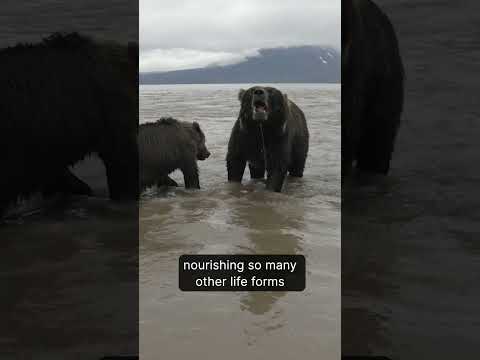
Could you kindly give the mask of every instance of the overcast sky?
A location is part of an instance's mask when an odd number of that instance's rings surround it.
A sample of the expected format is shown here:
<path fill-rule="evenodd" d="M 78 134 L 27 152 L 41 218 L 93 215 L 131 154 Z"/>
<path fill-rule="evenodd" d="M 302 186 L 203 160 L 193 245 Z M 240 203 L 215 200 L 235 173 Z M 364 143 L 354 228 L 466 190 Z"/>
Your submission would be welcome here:
<path fill-rule="evenodd" d="M 249 55 L 255 54 L 259 48 L 283 46 L 308 45 L 327 45 L 340 49 L 341 0 L 335 0 L 140 0 L 140 71 L 165 71 L 201 67 L 213 64 L 225 64 L 237 62 Z"/>

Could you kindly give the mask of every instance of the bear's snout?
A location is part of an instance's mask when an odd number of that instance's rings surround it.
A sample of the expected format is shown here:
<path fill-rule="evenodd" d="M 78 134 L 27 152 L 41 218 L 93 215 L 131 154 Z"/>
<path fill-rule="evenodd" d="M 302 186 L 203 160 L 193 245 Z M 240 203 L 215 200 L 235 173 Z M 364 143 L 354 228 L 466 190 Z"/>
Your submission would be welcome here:
<path fill-rule="evenodd" d="M 268 94 L 264 88 L 257 87 L 253 89 L 252 104 L 252 116 L 253 120 L 259 121 L 263 121 L 267 120 L 268 116 L 269 109 L 268 102 Z"/>
<path fill-rule="evenodd" d="M 203 161 L 201 160 L 205 160 L 210 157 L 211 153 L 205 148 L 204 150 L 199 152 L 197 156 L 197 159 Z"/>

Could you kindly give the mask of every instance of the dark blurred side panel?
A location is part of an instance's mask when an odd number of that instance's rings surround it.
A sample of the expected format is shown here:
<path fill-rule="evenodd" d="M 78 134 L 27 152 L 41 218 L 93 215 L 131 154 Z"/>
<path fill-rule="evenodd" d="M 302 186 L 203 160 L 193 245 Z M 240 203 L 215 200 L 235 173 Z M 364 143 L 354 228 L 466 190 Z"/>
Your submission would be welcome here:
<path fill-rule="evenodd" d="M 342 355 L 381 355 L 396 359 L 433 359 L 474 358 L 478 356 L 480 303 L 480 244 L 479 240 L 480 226 L 479 166 L 480 106 L 478 102 L 480 61 L 478 2 L 471 0 L 457 2 L 375 0 L 376 6 L 367 0 L 350 1 L 344 0 L 342 4 L 342 161 L 343 169 L 342 200 Z M 384 119 L 384 124 L 391 123 L 395 104 L 383 101 L 379 106 L 361 102 L 371 93 L 380 101 L 398 85 L 395 81 L 378 93 L 383 86 L 378 71 L 383 65 L 392 75 L 396 66 L 383 44 L 387 16 L 396 34 L 404 70 L 403 105 L 389 169 L 386 175 L 374 168 L 362 167 L 362 155 L 351 151 L 361 142 L 361 134 L 379 116 Z M 365 159 L 375 160 L 381 153 L 377 151 Z M 376 141 L 368 141 L 366 150 L 376 146 Z M 351 60 L 353 48 L 358 58 Z M 391 49 L 396 47 L 394 41 L 390 38 Z M 370 113 L 374 108 L 384 111 Z"/>
<path fill-rule="evenodd" d="M 138 1 L 110 0 L 62 1 L 58 0 L 16 1 L 3 1 L 0 16 L 0 312 L 0 359 L 98 359 L 105 356 L 138 354 L 138 156 L 137 141 L 138 119 Z"/>

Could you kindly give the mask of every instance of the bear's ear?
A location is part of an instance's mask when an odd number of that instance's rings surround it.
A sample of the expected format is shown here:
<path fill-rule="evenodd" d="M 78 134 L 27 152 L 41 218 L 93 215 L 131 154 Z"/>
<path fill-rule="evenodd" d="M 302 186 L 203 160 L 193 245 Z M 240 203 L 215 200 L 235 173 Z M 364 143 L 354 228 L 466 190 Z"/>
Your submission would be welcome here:
<path fill-rule="evenodd" d="M 200 127 L 198 123 L 199 122 L 194 121 L 192 125 L 193 125 L 193 127 L 196 131 L 200 132 Z"/>
<path fill-rule="evenodd" d="M 238 100 L 241 102 L 246 91 L 247 90 L 241 89 L 240 88 L 238 95 Z"/>

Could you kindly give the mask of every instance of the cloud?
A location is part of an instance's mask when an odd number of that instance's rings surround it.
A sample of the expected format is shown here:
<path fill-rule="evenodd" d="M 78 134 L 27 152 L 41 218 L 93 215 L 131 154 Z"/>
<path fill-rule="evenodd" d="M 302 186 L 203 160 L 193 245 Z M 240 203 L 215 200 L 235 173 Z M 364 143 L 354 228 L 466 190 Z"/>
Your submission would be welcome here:
<path fill-rule="evenodd" d="M 190 67 L 204 66 L 216 62 L 238 61 L 254 49 L 283 46 L 314 45 L 325 45 L 340 48 L 341 1 L 327 0 L 284 0 L 280 1 L 266 0 L 261 1 L 255 0 L 229 1 L 221 0 L 192 0 L 174 1 L 140 0 L 140 71 L 183 69 Z"/>
<path fill-rule="evenodd" d="M 156 49 L 143 51 L 140 60 L 140 68 L 142 72 L 159 71 L 168 71 L 204 67 L 210 65 L 224 65 L 233 64 L 242 61 L 248 56 L 258 55 L 257 49 L 239 52 L 205 51 L 192 49 L 176 48 L 172 49 Z"/>

